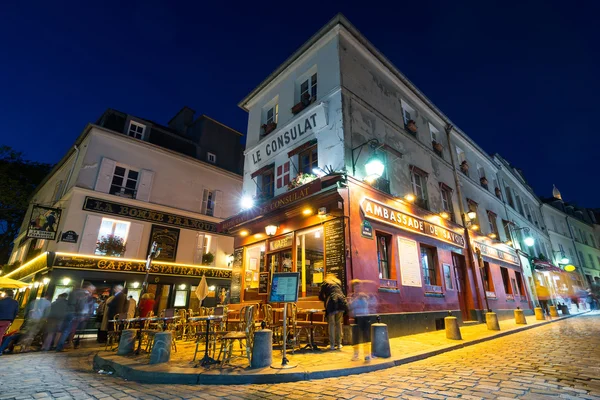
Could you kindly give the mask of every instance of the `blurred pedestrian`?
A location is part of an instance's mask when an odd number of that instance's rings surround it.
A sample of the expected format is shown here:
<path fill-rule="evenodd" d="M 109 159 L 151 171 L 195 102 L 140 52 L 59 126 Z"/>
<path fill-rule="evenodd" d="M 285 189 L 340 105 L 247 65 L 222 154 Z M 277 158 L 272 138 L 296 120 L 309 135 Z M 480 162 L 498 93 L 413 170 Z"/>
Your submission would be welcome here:
<path fill-rule="evenodd" d="M 51 303 L 50 301 L 51 295 L 47 295 L 34 301 L 28 314 L 28 317 L 26 325 L 26 332 L 19 342 L 22 347 L 21 351 L 23 352 L 28 351 L 34 339 L 44 327 Z"/>
<path fill-rule="evenodd" d="M 319 299 L 324 302 L 328 323 L 330 350 L 343 348 L 342 341 L 343 337 L 342 326 L 343 314 L 348 311 L 347 301 L 342 289 L 341 282 L 334 274 L 328 274 L 322 283 L 319 295 Z"/>
<path fill-rule="evenodd" d="M 66 343 L 68 339 L 72 339 L 83 318 L 86 318 L 89 312 L 89 300 L 96 288 L 89 282 L 84 282 L 81 288 L 75 290 L 70 293 L 67 300 L 68 306 L 67 314 L 61 328 L 61 335 L 57 344 L 56 349 L 57 352 L 63 351 Z"/>
<path fill-rule="evenodd" d="M 113 318 L 109 318 L 109 304 L 114 300 L 115 296 L 111 294 L 106 300 L 103 304 L 102 319 L 98 335 L 98 343 L 106 343 L 107 339 L 107 333 L 109 326 L 108 321 Z"/>
<path fill-rule="evenodd" d="M 548 301 L 550 300 L 550 294 L 548 289 L 546 286 L 542 286 L 539 281 L 536 281 L 536 292 L 540 306 L 543 310 L 545 314 L 549 315 Z"/>
<path fill-rule="evenodd" d="M 155 305 L 154 294 L 152 293 L 145 293 L 140 300 L 140 306 L 139 304 L 140 312 L 140 317 L 144 318 L 148 316 L 153 310 Z"/>
<path fill-rule="evenodd" d="M 54 345 L 57 334 L 60 334 L 61 328 L 68 311 L 68 293 L 61 293 L 51 305 L 47 314 L 46 333 L 41 351 L 49 351 Z"/>
<path fill-rule="evenodd" d="M 107 304 L 108 316 L 109 320 L 115 319 L 116 316 L 127 312 L 126 304 L 127 300 L 126 294 L 122 285 L 116 285 L 113 289 L 114 294 L 114 298 L 111 302 Z"/>
<path fill-rule="evenodd" d="M 5 290 L 5 297 L 0 298 L 0 345 L 4 336 L 4 335 L 16 317 L 18 312 L 19 306 L 18 302 L 13 298 L 14 294 L 13 290 Z"/>
<path fill-rule="evenodd" d="M 126 306 L 127 310 L 127 318 L 132 319 L 130 318 L 134 318 L 137 304 L 133 296 L 129 295 L 128 298 Z"/>
<path fill-rule="evenodd" d="M 354 353 L 353 360 L 358 360 L 361 347 L 366 361 L 371 361 L 371 355 L 369 350 L 370 347 L 365 344 L 369 336 L 370 324 L 371 326 L 370 316 L 376 309 L 376 298 L 367 292 L 367 282 L 355 279 L 351 281 L 353 292 L 348 302 L 350 314 L 354 319 L 358 327 L 358 338 L 353 339 Z"/>

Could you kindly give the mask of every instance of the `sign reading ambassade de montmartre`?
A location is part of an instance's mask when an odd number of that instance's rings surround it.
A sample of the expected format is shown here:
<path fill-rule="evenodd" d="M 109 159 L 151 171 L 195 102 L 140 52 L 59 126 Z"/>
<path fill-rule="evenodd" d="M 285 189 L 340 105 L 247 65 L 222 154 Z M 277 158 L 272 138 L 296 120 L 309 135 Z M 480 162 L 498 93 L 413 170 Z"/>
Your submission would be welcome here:
<path fill-rule="evenodd" d="M 90 197 L 86 197 L 82 210 L 123 217 L 145 221 L 187 228 L 187 229 L 211 232 L 217 232 L 217 224 L 212 222 L 172 214 L 164 213 L 156 211 L 108 201 Z"/>

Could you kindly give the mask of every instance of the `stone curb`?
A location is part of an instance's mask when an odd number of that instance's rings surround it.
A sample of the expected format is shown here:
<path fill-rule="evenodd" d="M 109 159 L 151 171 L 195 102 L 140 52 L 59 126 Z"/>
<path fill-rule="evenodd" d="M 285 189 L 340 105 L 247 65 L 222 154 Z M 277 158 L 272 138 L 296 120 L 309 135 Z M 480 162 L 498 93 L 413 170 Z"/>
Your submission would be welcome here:
<path fill-rule="evenodd" d="M 375 364 L 370 364 L 353 367 L 321 371 L 281 370 L 268 374 L 236 369 L 234 373 L 221 374 L 220 370 L 213 370 L 201 372 L 197 369 L 191 368 L 171 367 L 167 365 L 148 365 L 139 363 L 123 356 L 95 354 L 93 361 L 93 370 L 108 369 L 113 370 L 115 375 L 128 380 L 142 383 L 173 384 L 216 384 L 221 385 L 244 384 L 269 384 L 293 382 L 338 377 L 377 371 L 426 359 L 438 355 L 534 328 L 589 313 L 590 311 L 580 313 L 520 327 L 507 331 L 501 331 L 496 334 L 482 338 L 476 339 L 415 355 Z"/>

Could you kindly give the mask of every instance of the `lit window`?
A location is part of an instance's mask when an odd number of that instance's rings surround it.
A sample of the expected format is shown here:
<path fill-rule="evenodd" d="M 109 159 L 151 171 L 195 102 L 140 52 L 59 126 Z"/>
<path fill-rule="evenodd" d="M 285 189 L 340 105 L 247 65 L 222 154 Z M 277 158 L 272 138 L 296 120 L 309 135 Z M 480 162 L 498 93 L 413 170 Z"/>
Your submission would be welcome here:
<path fill-rule="evenodd" d="M 441 193 L 442 205 L 443 211 L 447 212 L 448 214 L 453 215 L 453 211 L 452 194 L 451 190 L 447 187 L 442 185 L 441 189 Z"/>
<path fill-rule="evenodd" d="M 216 163 L 216 155 L 214 153 L 208 152 L 207 153 L 207 158 L 208 162 L 212 163 Z"/>
<path fill-rule="evenodd" d="M 282 164 L 284 165 L 279 165 L 277 168 L 277 188 L 279 189 L 288 185 L 290 181 L 290 163 L 289 161 Z"/>
<path fill-rule="evenodd" d="M 439 285 L 438 280 L 436 265 L 435 255 L 436 249 L 420 244 L 421 255 L 421 259 L 423 275 L 424 283 L 427 285 L 431 285 L 435 286 Z"/>
<path fill-rule="evenodd" d="M 128 131 L 128 135 L 137 139 L 143 139 L 146 126 L 135 122 L 134 121 L 130 121 L 130 123 Z"/>
<path fill-rule="evenodd" d="M 497 218 L 496 214 L 491 211 L 487 211 L 489 226 L 490 224 L 490 232 L 496 235 L 497 239 L 499 235 L 499 233 L 497 227 L 496 218 Z"/>
<path fill-rule="evenodd" d="M 427 182 L 427 175 L 420 170 L 415 168 L 411 168 L 411 181 L 413 193 L 417 199 L 417 205 L 428 210 Z"/>
<path fill-rule="evenodd" d="M 318 157 L 317 144 L 305 150 L 299 154 L 299 169 L 300 173 L 304 173 L 311 174 L 314 168 L 318 167 Z"/>
<path fill-rule="evenodd" d="M 97 240 L 100 241 L 104 240 L 107 238 L 112 237 L 121 239 L 125 243 L 127 239 L 130 226 L 130 223 L 126 221 L 117 220 L 109 218 L 102 218 L 102 222 L 98 234 Z M 96 249 L 95 254 L 100 255 L 104 255 L 107 253 Z"/>
<path fill-rule="evenodd" d="M 139 176 L 139 172 L 135 170 L 132 170 L 127 167 L 117 165 L 115 168 L 109 192 L 111 194 L 119 195 L 119 196 L 131 198 L 135 198 L 136 192 Z"/>
<path fill-rule="evenodd" d="M 213 190 L 204 189 L 203 193 L 202 210 L 201 212 L 206 215 L 210 216 L 214 216 L 215 202 L 215 194 Z"/>
<path fill-rule="evenodd" d="M 391 237 L 392 236 L 377 232 L 376 234 L 377 244 L 377 251 L 379 274 L 379 279 L 390 279 L 391 276 L 390 271 L 390 249 Z"/>

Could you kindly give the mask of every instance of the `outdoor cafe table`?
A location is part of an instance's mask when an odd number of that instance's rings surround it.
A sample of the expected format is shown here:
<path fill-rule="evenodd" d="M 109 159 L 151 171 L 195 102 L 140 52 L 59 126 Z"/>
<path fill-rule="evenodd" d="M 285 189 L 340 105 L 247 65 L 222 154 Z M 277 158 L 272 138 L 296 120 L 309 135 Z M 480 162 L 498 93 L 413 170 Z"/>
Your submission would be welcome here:
<path fill-rule="evenodd" d="M 318 351 L 319 350 L 318 346 L 314 343 L 314 330 L 313 317 L 315 313 L 321 313 L 325 311 L 321 309 L 301 309 L 297 311 L 300 313 L 305 313 L 309 314 L 310 323 L 309 330 L 309 343 L 302 349 L 307 349 L 314 350 Z"/>
<path fill-rule="evenodd" d="M 208 353 L 209 346 L 210 324 L 211 321 L 215 320 L 216 321 L 221 320 L 225 317 L 221 315 L 209 315 L 205 316 L 192 317 L 188 320 L 193 322 L 200 321 L 206 321 L 206 341 L 205 354 L 203 358 L 199 361 L 199 365 L 204 366 L 209 366 L 213 364 L 217 364 L 218 360 L 211 358 Z"/>

